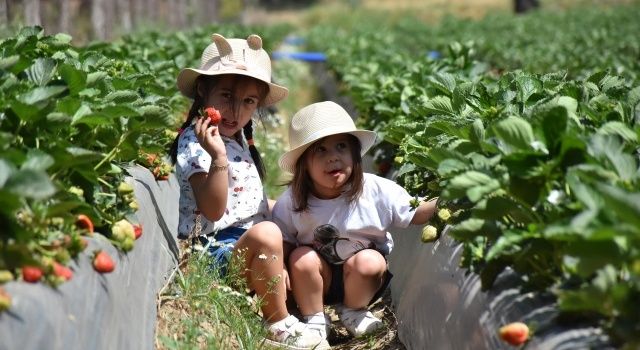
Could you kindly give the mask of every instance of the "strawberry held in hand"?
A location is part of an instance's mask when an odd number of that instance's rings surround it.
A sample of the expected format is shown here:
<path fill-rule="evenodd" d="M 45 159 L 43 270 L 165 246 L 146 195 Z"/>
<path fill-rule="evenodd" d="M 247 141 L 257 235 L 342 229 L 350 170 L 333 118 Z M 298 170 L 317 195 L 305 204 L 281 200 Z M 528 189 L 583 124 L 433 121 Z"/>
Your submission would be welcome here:
<path fill-rule="evenodd" d="M 206 116 L 210 119 L 211 126 L 212 125 L 218 125 L 222 119 L 219 111 L 212 107 L 209 107 L 205 109 Z"/>
<path fill-rule="evenodd" d="M 511 345 L 516 346 L 520 345 L 527 341 L 529 334 L 529 329 L 527 325 L 521 322 L 514 322 L 504 326 L 499 329 L 499 334 L 502 340 L 503 340 Z"/>

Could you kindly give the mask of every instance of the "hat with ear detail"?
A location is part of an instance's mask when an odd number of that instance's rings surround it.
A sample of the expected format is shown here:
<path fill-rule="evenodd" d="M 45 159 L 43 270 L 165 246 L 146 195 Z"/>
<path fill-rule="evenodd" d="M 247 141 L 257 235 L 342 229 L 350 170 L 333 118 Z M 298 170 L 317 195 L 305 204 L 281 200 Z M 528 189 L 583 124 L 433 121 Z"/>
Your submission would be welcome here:
<path fill-rule="evenodd" d="M 227 74 L 236 74 L 251 77 L 264 82 L 269 86 L 269 91 L 261 105 L 269 106 L 285 98 L 288 94 L 288 89 L 271 81 L 271 60 L 268 54 L 262 47 L 262 39 L 257 35 L 253 34 L 244 39 L 231 38 L 227 39 L 217 33 L 212 35 L 212 43 L 208 45 L 202 54 L 199 68 L 186 68 L 181 70 L 177 79 L 177 86 L 183 95 L 193 98 L 195 94 L 195 81 L 201 75 L 213 76 Z"/>
<path fill-rule="evenodd" d="M 353 120 L 349 114 L 339 105 L 331 101 L 324 101 L 307 106 L 298 111 L 292 118 L 289 129 L 289 138 L 290 150 L 281 156 L 279 160 L 279 164 L 282 169 L 290 173 L 294 173 L 296 163 L 305 150 L 315 142 L 327 136 L 345 133 L 351 134 L 357 137 L 360 142 L 361 148 L 361 155 L 364 155 L 374 143 L 376 139 L 376 133 L 368 130 L 357 130 Z"/>

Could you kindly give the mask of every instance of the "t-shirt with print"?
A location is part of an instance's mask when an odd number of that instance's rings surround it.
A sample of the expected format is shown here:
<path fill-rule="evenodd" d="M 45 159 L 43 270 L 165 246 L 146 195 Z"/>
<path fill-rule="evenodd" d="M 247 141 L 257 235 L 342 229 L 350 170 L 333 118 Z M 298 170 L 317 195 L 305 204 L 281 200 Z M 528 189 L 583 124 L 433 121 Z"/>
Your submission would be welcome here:
<path fill-rule="evenodd" d="M 248 147 L 239 143 L 234 139 L 222 136 L 226 151 L 229 164 L 228 171 L 228 184 L 229 182 L 227 205 L 224 215 L 217 221 L 211 222 L 201 215 L 201 234 L 208 234 L 232 226 L 236 227 L 247 228 L 270 217 L 267 200 L 257 169 L 250 154 Z M 178 236 L 182 238 L 188 237 L 194 227 L 197 215 L 197 207 L 193 191 L 189 181 L 190 176 L 197 173 L 207 172 L 211 164 L 211 157 L 200 145 L 195 135 L 194 126 L 192 125 L 183 131 L 179 139 L 177 154 L 176 170 L 180 188 Z"/>
<path fill-rule="evenodd" d="M 359 250 L 358 247 L 374 247 L 382 253 L 386 255 L 390 253 L 393 247 L 393 241 L 391 235 L 387 230 L 391 227 L 408 227 L 415 213 L 410 204 L 412 198 L 405 189 L 390 180 L 372 174 L 364 173 L 363 194 L 349 206 L 344 195 L 332 199 L 324 200 L 311 195 L 308 201 L 308 210 L 301 212 L 294 212 L 291 186 L 278 198 L 273 211 L 273 219 L 283 232 L 284 240 L 290 243 L 298 245 L 313 245 L 314 235 L 318 228 L 328 224 L 333 225 L 341 238 L 348 238 L 353 244 L 353 249 Z"/>

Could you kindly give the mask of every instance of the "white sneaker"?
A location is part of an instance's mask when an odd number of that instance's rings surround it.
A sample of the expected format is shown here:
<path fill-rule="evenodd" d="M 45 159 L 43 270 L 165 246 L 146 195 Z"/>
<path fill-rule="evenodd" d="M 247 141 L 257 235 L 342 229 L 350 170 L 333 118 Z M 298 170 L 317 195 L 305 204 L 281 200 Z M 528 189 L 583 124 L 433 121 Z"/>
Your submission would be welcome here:
<path fill-rule="evenodd" d="M 324 320 L 318 316 L 305 316 L 304 319 L 306 324 L 308 328 L 315 330 L 323 339 L 327 339 L 327 335 L 329 334 L 330 330 L 331 320 L 329 316 L 323 313 Z"/>
<path fill-rule="evenodd" d="M 353 336 L 358 337 L 370 333 L 383 327 L 384 323 L 370 312 L 366 309 L 353 309 L 347 308 L 341 305 L 337 309 L 341 321 L 345 327 Z"/>
<path fill-rule="evenodd" d="M 312 349 L 318 350 L 330 348 L 327 340 L 320 335 L 317 330 L 308 328 L 306 324 L 300 321 L 294 315 L 290 315 L 286 318 L 268 327 L 268 333 L 264 343 L 282 349 L 303 350 Z"/>

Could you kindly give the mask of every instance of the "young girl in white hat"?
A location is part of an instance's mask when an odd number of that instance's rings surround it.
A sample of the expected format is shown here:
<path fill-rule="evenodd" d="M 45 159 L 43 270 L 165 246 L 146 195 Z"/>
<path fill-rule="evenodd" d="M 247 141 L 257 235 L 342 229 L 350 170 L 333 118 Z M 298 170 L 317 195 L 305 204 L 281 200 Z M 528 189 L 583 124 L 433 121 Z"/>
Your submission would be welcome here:
<path fill-rule="evenodd" d="M 183 69 L 178 75 L 177 84 L 180 91 L 194 100 L 186 120 L 170 151 L 180 185 L 179 216 L 179 238 L 191 238 L 206 247 L 215 267 L 226 274 L 226 267 L 233 255 L 244 259 L 244 275 L 249 285 L 263 301 L 261 310 L 268 325 L 268 344 L 291 349 L 307 349 L 328 347 L 328 343 L 287 311 L 285 283 L 288 279 L 284 267 L 282 234 L 278 227 L 272 222 L 267 199 L 261 181 L 264 171 L 259 153 L 254 145 L 252 135 L 252 116 L 259 114 L 260 108 L 276 103 L 287 96 L 289 90 L 271 82 L 271 62 L 259 36 L 251 35 L 246 39 L 227 39 L 218 34 L 213 34 L 212 43 L 203 51 L 200 67 Z M 216 109 L 221 118 L 218 122 L 202 116 L 204 109 Z"/>
<path fill-rule="evenodd" d="M 343 108 L 332 102 L 319 102 L 301 109 L 292 119 L 289 130 L 290 150 L 279 159 L 280 168 L 294 174 L 288 188 L 277 201 L 273 210 L 273 219 L 282 230 L 286 243 L 295 247 L 289 256 L 289 272 L 294 298 L 309 327 L 316 329 L 326 338 L 329 323 L 322 309 L 324 304 L 338 304 L 336 308 L 343 324 L 355 336 L 361 336 L 382 327 L 383 323 L 366 308 L 381 295 L 391 278 L 386 259 L 394 244 L 387 229 L 392 226 L 405 227 L 411 224 L 424 224 L 434 215 L 437 201 L 422 202 L 415 210 L 410 204 L 412 197 L 393 181 L 363 172 L 362 155 L 375 143 L 375 133 L 367 130 L 357 130 L 352 119 Z"/>

